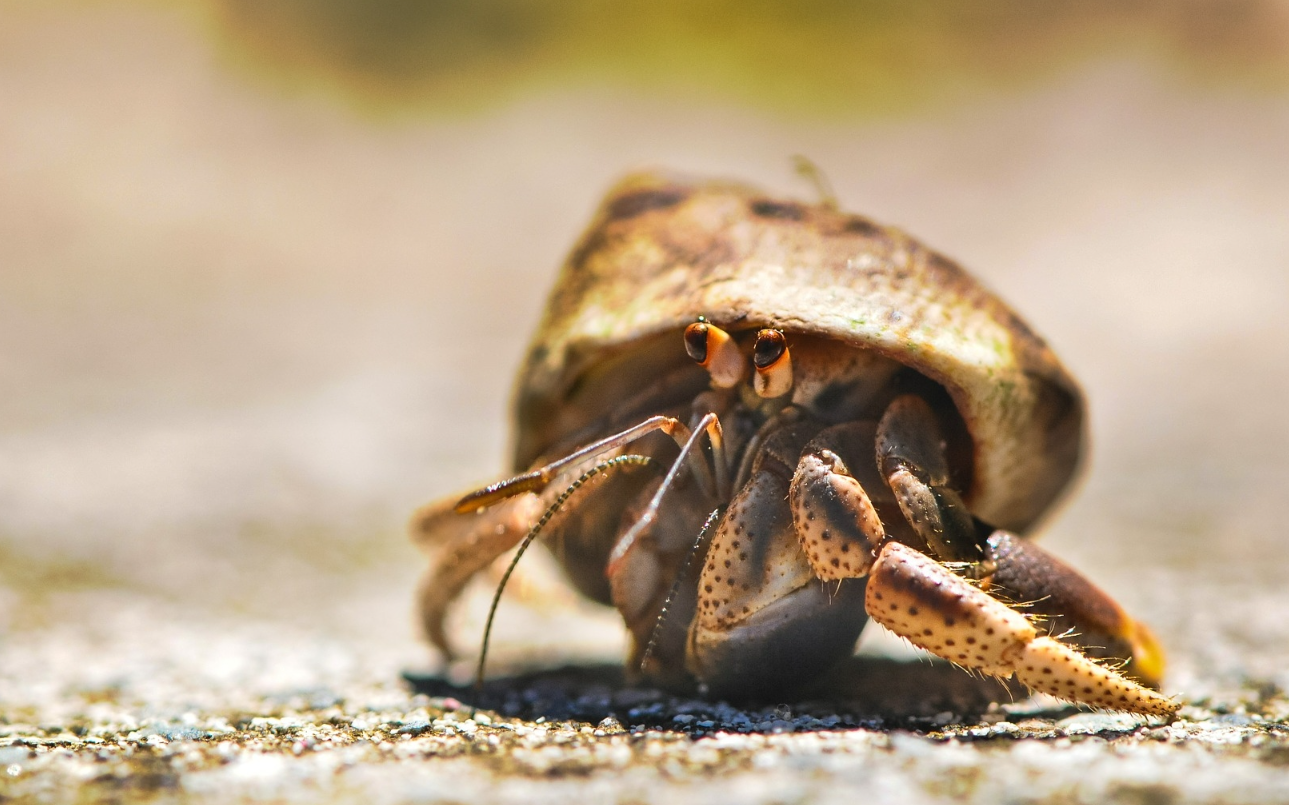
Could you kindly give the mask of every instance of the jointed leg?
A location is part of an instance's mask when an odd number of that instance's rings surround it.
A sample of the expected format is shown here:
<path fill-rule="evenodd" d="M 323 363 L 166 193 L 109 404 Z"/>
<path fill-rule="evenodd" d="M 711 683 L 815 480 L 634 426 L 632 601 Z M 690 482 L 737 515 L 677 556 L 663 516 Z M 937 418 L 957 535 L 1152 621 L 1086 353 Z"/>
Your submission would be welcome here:
<path fill-rule="evenodd" d="M 1068 639 L 1098 657 L 1129 661 L 1128 673 L 1157 688 L 1163 673 L 1163 654 L 1148 629 L 1127 616 L 1115 601 L 1077 572 L 1033 544 L 999 530 L 984 541 L 958 493 L 949 487 L 949 475 L 936 416 L 920 397 L 905 395 L 893 401 L 879 423 L 876 443 L 879 466 L 909 521 L 941 561 L 972 561 L 968 574 L 983 581 L 982 588 L 1013 603 L 1025 605 L 1027 614 L 1040 616 L 1049 635 L 1071 634 Z"/>
<path fill-rule="evenodd" d="M 491 506 L 508 498 L 528 492 L 541 493 L 559 473 L 608 455 L 634 441 L 654 431 L 661 431 L 671 436 L 681 448 L 691 439 L 690 429 L 673 417 L 659 415 L 650 417 L 636 425 L 580 448 L 565 456 L 540 467 L 471 492 L 456 502 L 453 508 L 458 513 L 468 513 Z M 710 469 L 697 453 L 693 453 L 689 462 L 702 483 L 710 490 L 714 482 L 710 474 Z M 708 427 L 714 449 L 720 450 L 721 441 L 718 423 L 715 430 Z"/>
<path fill-rule="evenodd" d="M 695 437 L 683 423 L 673 417 L 653 416 L 632 427 L 595 442 L 536 469 L 474 491 L 462 497 L 445 499 L 423 508 L 414 516 L 411 526 L 413 541 L 432 555 L 431 567 L 421 581 L 418 597 L 425 632 L 433 644 L 449 657 L 454 656 L 443 625 L 447 610 L 473 576 L 490 565 L 498 557 L 518 544 L 550 503 L 547 486 L 562 473 L 613 453 L 636 439 L 659 430 L 673 437 L 679 444 L 692 446 Z M 701 483 L 711 486 L 715 481 L 700 453 L 691 449 L 687 453 Z M 701 421 L 718 454 L 721 449 L 719 425 L 712 416 Z"/>
<path fill-rule="evenodd" d="M 1100 658 L 1128 660 L 1121 672 L 1156 689 L 1160 685 L 1164 666 L 1163 651 L 1148 628 L 1132 618 L 1107 594 L 1075 570 L 1035 544 L 1004 531 L 997 531 L 988 538 L 986 552 L 995 572 L 981 580 L 981 587 L 992 595 L 1026 605 L 1025 613 L 1041 618 L 1039 624 L 1048 635 L 1070 635 L 1062 641 L 1077 644 L 1084 653 Z"/>
<path fill-rule="evenodd" d="M 1096 663 L 1074 649 L 1047 636 L 1041 636 L 1029 620 L 923 554 L 893 541 L 885 546 L 874 565 L 867 586 L 865 607 L 871 617 L 916 645 L 963 666 L 1001 677 L 1016 675 L 1027 687 L 1068 700 L 1111 709 L 1154 715 L 1171 715 L 1179 708 L 1175 702 L 1120 675 L 1110 668 Z"/>
<path fill-rule="evenodd" d="M 878 467 L 884 479 L 894 493 L 904 517 L 939 560 L 977 562 L 985 558 L 978 542 L 974 520 L 958 492 L 949 486 L 950 479 L 943 438 L 936 415 L 922 398 L 909 394 L 897 398 L 889 405 L 878 426 L 876 437 L 876 454 Z"/>
<path fill-rule="evenodd" d="M 455 509 L 455 498 L 446 499 L 419 510 L 410 524 L 414 540 L 432 555 L 430 568 L 422 578 L 418 590 L 418 602 L 425 635 L 450 660 L 455 654 L 443 625 L 448 609 L 461 593 L 471 578 L 521 541 L 545 508 L 541 499 L 533 493 L 524 493 L 481 511 L 469 514 L 458 514 Z"/>
<path fill-rule="evenodd" d="M 807 445 L 798 463 L 789 491 L 789 501 L 795 529 L 808 562 L 818 578 L 828 581 L 865 576 L 886 536 L 881 519 L 865 488 L 838 454 L 828 447 L 849 446 L 867 436 L 871 444 L 872 425 L 855 424 L 838 426 L 826 430 Z"/>
<path fill-rule="evenodd" d="M 927 555 L 884 536 L 870 498 L 839 457 L 823 447 L 830 434 L 826 432 L 806 448 L 789 492 L 795 527 L 812 570 L 822 579 L 868 576 L 865 607 L 870 616 L 914 644 L 961 665 L 1005 678 L 1015 674 L 1031 688 L 1070 700 L 1111 708 L 1163 715 L 1176 711 L 1176 704 L 1046 635 L 1041 636 L 1031 621 Z M 1132 623 L 1110 599 L 1063 564 L 1021 542 L 997 536 L 982 545 L 976 541 L 974 523 L 955 492 L 947 487 L 948 477 L 936 429 L 919 430 L 917 422 L 933 415 L 918 398 L 899 398 L 878 426 L 878 461 L 902 511 L 933 551 L 947 551 L 941 559 L 962 560 L 976 554 L 976 566 L 1009 581 L 1006 590 L 1020 601 L 1061 594 L 1059 614 L 1104 634 L 1127 634 Z"/>
<path fill-rule="evenodd" d="M 813 428 L 788 425 L 770 434 L 763 443 L 746 482 L 732 498 L 711 539 L 698 579 L 696 611 L 690 626 L 686 652 L 686 667 L 716 696 L 779 696 L 790 685 L 813 677 L 850 654 L 865 622 L 862 607 L 863 584 L 851 581 L 827 582 L 819 579 L 801 547 L 793 516 L 783 504 L 790 491 L 797 459 Z"/>

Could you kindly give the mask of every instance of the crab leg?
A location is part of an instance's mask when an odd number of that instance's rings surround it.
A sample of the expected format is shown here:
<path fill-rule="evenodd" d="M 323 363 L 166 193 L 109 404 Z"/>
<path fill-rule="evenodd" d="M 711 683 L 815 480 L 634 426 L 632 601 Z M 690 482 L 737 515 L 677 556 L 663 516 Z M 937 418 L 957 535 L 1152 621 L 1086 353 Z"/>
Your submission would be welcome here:
<path fill-rule="evenodd" d="M 995 571 L 981 580 L 981 587 L 995 597 L 1027 604 L 1026 613 L 1040 618 L 1047 634 L 1072 633 L 1068 640 L 1079 645 L 1084 652 L 1100 657 L 1130 659 L 1122 672 L 1155 688 L 1159 688 L 1165 663 L 1162 649 L 1147 626 L 1132 618 L 1108 595 L 1078 572 L 1035 544 L 1000 529 L 987 538 L 986 553 Z"/>
<path fill-rule="evenodd" d="M 832 580 L 868 576 L 865 608 L 871 617 L 916 645 L 957 664 L 1004 678 L 1015 674 L 1029 687 L 1066 699 L 1116 709 L 1167 715 L 1177 707 L 1170 701 L 1044 634 L 1024 616 L 930 557 L 888 537 L 861 482 L 852 476 L 840 457 L 822 445 L 852 446 L 860 430 L 853 426 L 839 426 L 824 432 L 805 447 L 788 493 L 795 529 L 809 565 L 818 578 Z M 955 559 L 976 549 L 983 557 L 976 565 L 1008 583 L 1001 589 L 1021 602 L 1058 593 L 1054 609 L 1076 625 L 1089 624 L 1097 634 L 1120 634 L 1133 625 L 1114 602 L 1071 569 L 1042 552 L 999 531 L 981 547 L 969 540 L 968 526 L 942 507 L 949 474 L 935 448 L 937 432 L 929 438 L 899 440 L 892 435 L 909 429 L 891 423 L 912 413 L 914 419 L 932 414 L 918 398 L 899 398 L 878 426 L 878 458 L 902 512 L 920 515 L 913 528 L 931 546 L 951 548 Z M 928 458 L 929 470 L 911 457 Z"/>
<path fill-rule="evenodd" d="M 883 548 L 871 570 L 864 606 L 872 618 L 923 649 L 963 666 L 1004 678 L 1015 674 L 1027 687 L 1068 700 L 1111 709 L 1154 715 L 1173 715 L 1179 704 L 1128 679 L 1050 637 L 1040 636 L 1029 620 L 918 551 L 892 541 Z"/>
<path fill-rule="evenodd" d="M 718 461 L 723 460 L 722 446 L 723 442 L 722 431 L 717 414 L 709 413 L 702 418 L 683 444 L 681 450 L 647 506 L 628 531 L 617 540 L 609 555 L 606 572 L 609 576 L 613 576 L 623 558 L 629 551 L 641 533 L 653 524 L 656 519 L 661 502 L 667 491 L 671 488 L 687 460 L 696 455 L 695 448 L 700 436 L 705 433 L 709 433 Z"/>
<path fill-rule="evenodd" d="M 807 559 L 816 576 L 825 580 L 862 577 L 868 573 L 878 549 L 886 538 L 882 523 L 864 487 L 850 473 L 840 456 L 828 449 L 807 452 L 801 459 L 789 490 L 789 500 L 796 532 Z"/>
<path fill-rule="evenodd" d="M 876 459 L 881 474 L 893 492 L 904 517 L 940 560 L 980 562 L 984 557 L 977 540 L 974 520 L 958 492 L 949 486 L 949 470 L 938 420 L 928 404 L 916 395 L 906 394 L 892 401 L 879 422 L 876 435 Z"/>
<path fill-rule="evenodd" d="M 863 582 L 854 580 L 826 583 L 816 576 L 801 547 L 791 512 L 785 505 L 797 460 L 813 426 L 784 427 L 772 432 L 761 446 L 748 479 L 733 497 L 710 540 L 698 579 L 696 610 L 690 625 L 686 650 L 686 667 L 716 696 L 747 697 L 781 696 L 784 689 L 816 675 L 850 655 L 866 620 L 862 608 Z"/>
<path fill-rule="evenodd" d="M 1026 613 L 1041 616 L 1046 634 L 1069 634 L 1069 641 L 1102 658 L 1128 659 L 1127 673 L 1156 688 L 1163 676 L 1163 652 L 1148 629 L 1128 616 L 1116 602 L 1076 571 L 1033 544 L 1000 530 L 990 535 L 974 521 L 958 493 L 948 486 L 949 475 L 936 416 L 928 404 L 916 395 L 902 395 L 891 403 L 879 423 L 876 439 L 877 462 L 907 520 L 941 561 L 966 561 L 972 564 L 963 572 L 983 581 L 982 588 L 1005 600 L 1026 605 Z"/>
<path fill-rule="evenodd" d="M 541 493 L 560 471 L 578 463 L 602 456 L 658 429 L 670 436 L 682 447 L 691 439 L 690 430 L 680 421 L 672 417 L 656 415 L 622 431 L 582 447 L 559 459 L 519 475 L 494 483 L 465 495 L 455 503 L 453 508 L 457 513 L 466 514 L 491 506 L 506 499 L 528 492 Z M 711 486 L 707 465 L 696 459 L 693 464 L 697 473 Z"/>
<path fill-rule="evenodd" d="M 431 642 L 449 658 L 454 656 L 443 625 L 448 609 L 471 578 L 520 542 L 548 504 L 547 486 L 563 471 L 612 452 L 652 432 L 661 431 L 674 438 L 683 449 L 657 496 L 673 481 L 686 461 L 709 490 L 725 476 L 715 479 L 701 452 L 694 449 L 698 436 L 707 433 L 718 461 L 723 459 L 720 424 L 713 413 L 702 418 L 693 432 L 676 418 L 659 415 L 650 417 L 631 427 L 586 446 L 534 470 L 484 487 L 459 498 L 448 498 L 426 506 L 414 515 L 411 526 L 413 541 L 433 556 L 430 571 L 423 577 L 418 593 L 423 627 Z M 650 523 L 656 514 L 657 499 L 646 513 Z"/>
<path fill-rule="evenodd" d="M 493 561 L 518 544 L 546 506 L 536 494 L 524 493 L 485 510 L 463 515 L 456 512 L 455 498 L 448 498 L 422 508 L 414 516 L 410 528 L 414 542 L 433 556 L 430 567 L 418 586 L 419 611 L 426 636 L 449 660 L 456 656 L 443 625 L 448 609 L 474 575 L 491 565 Z"/>

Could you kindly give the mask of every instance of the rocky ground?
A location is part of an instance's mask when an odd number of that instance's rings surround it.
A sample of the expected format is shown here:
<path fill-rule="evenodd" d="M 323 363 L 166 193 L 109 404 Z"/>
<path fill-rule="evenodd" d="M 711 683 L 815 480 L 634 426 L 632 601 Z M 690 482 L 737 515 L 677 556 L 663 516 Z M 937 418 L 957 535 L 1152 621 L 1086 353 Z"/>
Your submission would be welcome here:
<path fill-rule="evenodd" d="M 1270 680 L 1247 679 L 1224 690 L 1182 692 L 1185 707 L 1176 721 L 1082 711 L 977 680 L 941 663 L 861 656 L 818 689 L 786 703 L 739 707 L 623 687 L 617 665 L 591 664 L 496 676 L 481 693 L 434 675 L 395 676 L 387 650 L 277 626 L 203 622 L 160 623 L 155 615 L 117 600 L 109 619 L 126 639 L 107 645 L 60 630 L 22 635 L 6 645 L 0 716 L 0 795 L 21 802 L 339 802 L 688 802 L 1183 802 L 1264 803 L 1289 801 L 1289 698 Z"/>
<path fill-rule="evenodd" d="M 0 800 L 30 802 L 983 802 L 1289 803 L 1289 551 L 1282 504 L 1289 494 L 1289 226 L 1289 107 L 1275 90 L 1168 76 L 1148 59 L 1094 59 L 1043 82 L 889 120 L 801 120 L 689 96 L 623 94 L 604 87 L 546 88 L 465 116 L 383 122 L 360 119 L 306 93 L 282 96 L 247 82 L 187 19 L 150 4 L 12 4 L 0 26 L 0 566 Z M 537 555 L 501 611 L 490 680 L 481 695 L 468 685 L 469 665 L 440 666 L 414 634 L 411 599 L 421 561 L 402 535 L 406 516 L 423 500 L 490 478 L 503 464 L 509 382 L 553 271 L 604 187 L 620 172 L 645 163 L 760 182 L 781 192 L 810 193 L 791 176 L 791 154 L 806 153 L 827 170 L 844 205 L 903 226 L 962 261 L 1021 310 L 1086 384 L 1095 447 L 1082 488 L 1050 525 L 1044 544 L 1088 573 L 1155 628 L 1172 659 L 1165 690 L 1185 703 L 1175 723 L 1066 708 L 920 658 L 878 630 L 864 636 L 858 657 L 819 688 L 753 707 L 689 700 L 621 684 L 622 633 L 613 615 L 574 600 Z M 467 652 L 479 633 L 490 582 L 482 580 L 452 625 Z"/>

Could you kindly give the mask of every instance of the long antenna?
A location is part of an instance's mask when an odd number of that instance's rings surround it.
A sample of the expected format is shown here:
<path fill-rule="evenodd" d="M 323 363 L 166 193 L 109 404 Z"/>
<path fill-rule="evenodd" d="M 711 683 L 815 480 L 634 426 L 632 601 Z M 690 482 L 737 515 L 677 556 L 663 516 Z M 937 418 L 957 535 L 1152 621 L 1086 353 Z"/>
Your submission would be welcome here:
<path fill-rule="evenodd" d="M 641 659 L 638 669 L 643 672 L 652 655 L 674 598 L 678 593 L 680 587 L 686 577 L 693 559 L 698 552 L 708 533 L 723 512 L 725 507 L 720 505 L 710 513 L 688 552 L 684 561 L 677 574 L 660 610 L 649 640 Z"/>
<path fill-rule="evenodd" d="M 527 533 L 501 579 L 493 596 L 487 618 L 478 662 L 476 670 L 474 686 L 477 694 L 482 694 L 485 665 L 492 627 L 501 596 L 507 583 L 516 567 L 519 560 L 550 520 L 576 491 L 589 480 L 602 472 L 621 466 L 645 466 L 656 463 L 653 458 L 637 454 L 627 454 L 605 460 L 592 467 L 571 483 L 567 489 L 559 495 Z"/>

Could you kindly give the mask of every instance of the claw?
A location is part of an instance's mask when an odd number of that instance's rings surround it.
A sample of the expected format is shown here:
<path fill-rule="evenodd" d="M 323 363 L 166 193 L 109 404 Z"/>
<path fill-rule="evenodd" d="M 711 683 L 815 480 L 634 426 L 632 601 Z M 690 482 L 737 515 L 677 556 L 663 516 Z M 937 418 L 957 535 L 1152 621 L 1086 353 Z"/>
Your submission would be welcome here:
<path fill-rule="evenodd" d="M 1151 686 L 1158 688 L 1163 678 L 1166 662 L 1164 650 L 1151 630 L 1144 624 L 1138 621 L 1130 621 L 1130 625 L 1127 629 L 1127 639 L 1132 647 L 1132 668 L 1136 675 Z"/>
<path fill-rule="evenodd" d="M 906 520 L 939 558 L 946 561 L 978 561 L 984 558 L 976 542 L 975 524 L 970 512 L 958 492 L 948 486 L 950 479 L 943 437 L 935 414 L 925 400 L 913 394 L 906 394 L 891 401 L 878 426 L 876 448 L 878 466 L 895 496 L 898 505 Z"/>
<path fill-rule="evenodd" d="M 1112 709 L 1155 715 L 1175 714 L 1179 704 L 1130 680 L 1050 637 L 1041 637 L 1030 620 L 985 593 L 930 558 L 900 543 L 887 542 L 873 567 L 867 587 L 865 606 L 871 617 L 914 644 L 952 662 L 1003 678 L 1014 674 L 1028 687 L 1071 701 Z"/>
<path fill-rule="evenodd" d="M 1060 698 L 1115 710 L 1124 710 L 1152 715 L 1170 716 L 1178 710 L 1177 703 L 1122 676 L 1108 667 L 1097 664 L 1074 649 L 1044 635 L 1035 639 L 1026 645 L 1016 662 L 1016 675 L 1021 682 L 1031 688 Z"/>
<path fill-rule="evenodd" d="M 1122 673 L 1157 689 L 1163 676 L 1165 661 L 1163 651 L 1149 629 L 1129 616 L 1111 597 L 1072 568 L 1035 544 L 1004 531 L 996 531 L 987 539 L 987 553 L 994 570 L 981 573 L 984 590 L 1005 600 L 1034 602 L 1028 612 L 1043 617 L 1048 635 L 1071 631 L 1079 635 L 1073 642 L 1095 656 L 1128 660 Z"/>
<path fill-rule="evenodd" d="M 862 485 L 852 476 L 840 457 L 830 450 L 824 449 L 802 455 L 790 488 L 789 499 L 796 531 L 807 559 L 817 577 L 827 581 L 860 577 L 868 573 L 876 549 L 886 537 L 881 521 Z"/>

